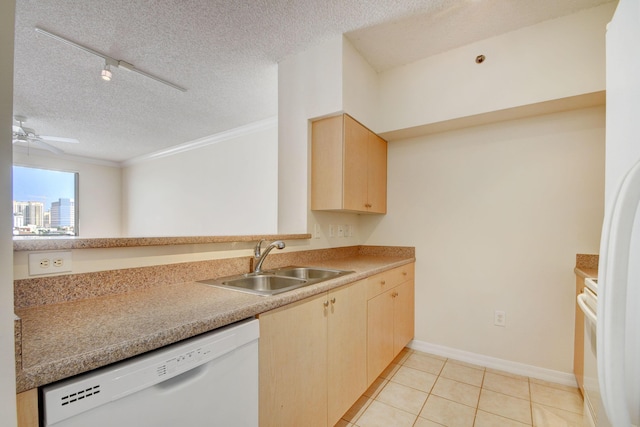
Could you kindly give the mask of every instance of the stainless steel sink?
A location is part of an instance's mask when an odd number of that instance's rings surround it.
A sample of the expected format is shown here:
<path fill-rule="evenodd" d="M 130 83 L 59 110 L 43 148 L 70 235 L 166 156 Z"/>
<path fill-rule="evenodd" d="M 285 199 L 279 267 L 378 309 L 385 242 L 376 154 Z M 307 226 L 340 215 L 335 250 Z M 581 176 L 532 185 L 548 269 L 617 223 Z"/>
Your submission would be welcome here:
<path fill-rule="evenodd" d="M 303 267 L 293 266 L 256 273 L 251 273 L 239 276 L 226 277 L 218 279 L 204 280 L 199 282 L 208 285 L 261 295 L 272 295 L 288 291 L 312 284 L 335 278 L 353 272 L 351 271 L 337 270 L 312 267 Z"/>
<path fill-rule="evenodd" d="M 311 267 L 287 267 L 271 271 L 276 275 L 281 276 L 293 277 L 303 279 L 327 279 L 339 276 L 346 272 L 339 270 L 335 270 Z"/>

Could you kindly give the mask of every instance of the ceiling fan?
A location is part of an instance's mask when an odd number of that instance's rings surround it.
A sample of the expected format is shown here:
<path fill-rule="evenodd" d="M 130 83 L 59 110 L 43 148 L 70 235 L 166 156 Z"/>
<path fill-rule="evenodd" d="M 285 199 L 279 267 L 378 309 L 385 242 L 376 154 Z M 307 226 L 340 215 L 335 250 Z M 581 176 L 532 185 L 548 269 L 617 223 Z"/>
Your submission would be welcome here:
<path fill-rule="evenodd" d="M 49 142 L 79 143 L 78 139 L 71 138 L 50 136 L 40 135 L 36 134 L 35 130 L 22 126 L 26 121 L 26 117 L 20 116 L 15 116 L 14 119 L 18 124 L 13 126 L 13 144 L 21 142 L 34 145 L 52 152 L 56 154 L 64 154 L 64 151 L 48 143 Z"/>

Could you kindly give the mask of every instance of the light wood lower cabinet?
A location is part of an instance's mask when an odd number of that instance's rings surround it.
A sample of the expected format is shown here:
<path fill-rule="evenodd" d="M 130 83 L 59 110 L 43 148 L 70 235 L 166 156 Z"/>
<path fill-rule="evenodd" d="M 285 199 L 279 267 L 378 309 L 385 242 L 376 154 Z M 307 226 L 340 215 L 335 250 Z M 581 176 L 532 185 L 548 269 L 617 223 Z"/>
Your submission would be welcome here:
<path fill-rule="evenodd" d="M 368 339 L 367 350 L 367 381 L 370 385 L 389 364 L 394 358 L 414 337 L 415 298 L 414 283 L 414 263 L 372 276 L 368 280 L 368 324 L 367 335 Z"/>
<path fill-rule="evenodd" d="M 394 334 L 393 338 L 394 346 L 394 357 L 399 354 L 402 349 L 415 337 L 415 291 L 414 280 L 413 279 L 403 283 L 396 288 L 394 299 Z"/>
<path fill-rule="evenodd" d="M 38 391 L 36 388 L 17 394 L 17 418 L 18 416 L 17 425 L 19 427 L 39 427 L 38 400 Z"/>
<path fill-rule="evenodd" d="M 574 350 L 574 363 L 573 367 L 576 380 L 579 386 L 580 391 L 584 394 L 584 334 L 585 330 L 584 323 L 585 321 L 583 312 L 577 303 L 577 296 L 581 294 L 585 285 L 584 284 L 584 279 L 580 276 L 576 275 L 576 288 L 575 311 Z"/>
<path fill-rule="evenodd" d="M 367 388 L 366 356 L 367 306 L 366 300 L 367 294 L 366 282 L 364 280 L 260 315 L 259 411 L 261 427 L 304 426 L 333 426 Z"/>

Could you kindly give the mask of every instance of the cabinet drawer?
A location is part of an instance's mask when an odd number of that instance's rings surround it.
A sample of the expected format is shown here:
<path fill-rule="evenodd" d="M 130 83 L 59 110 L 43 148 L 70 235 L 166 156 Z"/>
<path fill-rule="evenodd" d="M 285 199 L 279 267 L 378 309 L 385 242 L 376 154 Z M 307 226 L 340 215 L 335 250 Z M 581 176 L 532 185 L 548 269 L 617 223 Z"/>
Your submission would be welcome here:
<path fill-rule="evenodd" d="M 414 263 L 404 265 L 372 276 L 367 279 L 367 285 L 368 291 L 367 298 L 370 299 L 408 280 L 413 280 L 414 276 Z"/>

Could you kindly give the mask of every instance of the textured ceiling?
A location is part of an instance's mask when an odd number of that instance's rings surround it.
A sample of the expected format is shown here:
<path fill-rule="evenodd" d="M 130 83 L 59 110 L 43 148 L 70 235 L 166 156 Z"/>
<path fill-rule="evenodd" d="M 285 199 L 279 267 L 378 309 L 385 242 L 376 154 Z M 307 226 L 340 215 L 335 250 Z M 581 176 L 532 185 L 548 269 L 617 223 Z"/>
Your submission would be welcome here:
<path fill-rule="evenodd" d="M 35 129 L 38 134 L 77 138 L 80 144 L 55 143 L 57 147 L 72 155 L 116 161 L 123 161 L 277 115 L 277 62 L 333 35 L 345 33 L 367 60 L 379 71 L 499 34 L 604 3 L 610 0 L 382 0 L 360 1 L 328 0 L 188 0 L 16 0 L 16 18 L 14 114 L 28 117 L 25 126 Z M 137 74 L 116 68 L 111 82 L 103 82 L 98 75 L 104 64 L 102 59 L 35 32 L 34 27 L 40 27 L 187 88 L 184 93 Z"/>

